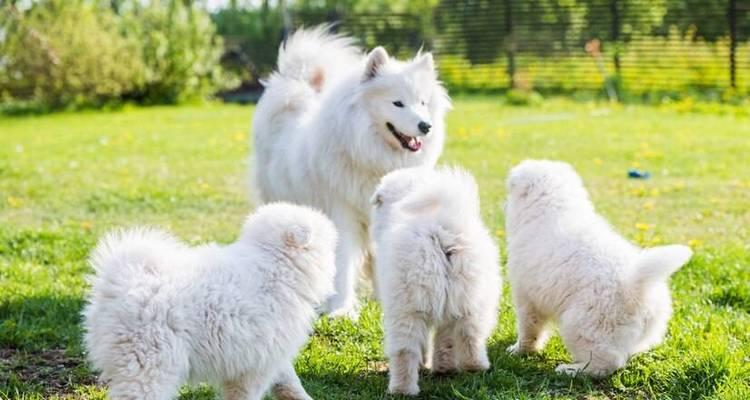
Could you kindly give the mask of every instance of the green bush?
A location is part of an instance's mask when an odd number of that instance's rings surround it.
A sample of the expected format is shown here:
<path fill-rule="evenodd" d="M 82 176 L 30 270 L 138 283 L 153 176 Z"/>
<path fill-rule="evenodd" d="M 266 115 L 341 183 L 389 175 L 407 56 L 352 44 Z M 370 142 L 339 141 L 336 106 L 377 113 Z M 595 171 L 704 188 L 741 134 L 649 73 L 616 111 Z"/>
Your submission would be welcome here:
<path fill-rule="evenodd" d="M 134 0 L 131 9 L 122 16 L 123 30 L 127 36 L 136 40 L 139 44 L 140 59 L 144 66 L 139 85 L 129 96 L 142 103 L 177 103 L 210 95 L 222 86 L 225 78 L 220 67 L 220 61 L 223 50 L 223 45 L 209 16 L 194 5 L 185 5 L 185 1 L 173 0 L 153 1 L 141 8 L 140 1 Z"/>
<path fill-rule="evenodd" d="M 116 100 L 135 89 L 139 84 L 145 68 L 137 54 L 137 46 L 134 41 L 122 36 L 112 15 L 97 8 L 76 1 L 56 0 L 45 0 L 37 3 L 27 13 L 22 13 L 11 6 L 5 6 L 0 11 L 5 37 L 0 43 L 0 85 L 4 101 L 17 100 L 43 108 L 56 108 L 98 105 Z"/>
<path fill-rule="evenodd" d="M 177 103 L 210 95 L 218 90 L 227 79 L 220 67 L 223 46 L 207 13 L 181 0 L 154 0 L 145 5 L 139 0 L 118 1 L 117 7 L 101 2 L 78 0 L 39 0 L 26 10 L 20 10 L 11 5 L 0 6 L 0 98 L 3 110 L 29 108 L 42 110 L 96 106 L 127 101 L 142 103 Z"/>

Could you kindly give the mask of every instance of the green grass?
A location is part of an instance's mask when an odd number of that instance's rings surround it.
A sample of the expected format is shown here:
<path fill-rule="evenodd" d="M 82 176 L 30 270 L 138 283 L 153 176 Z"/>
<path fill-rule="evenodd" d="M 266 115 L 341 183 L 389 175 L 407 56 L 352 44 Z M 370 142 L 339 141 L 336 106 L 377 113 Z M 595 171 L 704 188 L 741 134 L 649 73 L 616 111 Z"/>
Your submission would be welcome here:
<path fill-rule="evenodd" d="M 526 157 L 556 158 L 572 162 L 583 176 L 599 210 L 626 236 L 644 245 L 675 242 L 688 243 L 696 250 L 695 258 L 672 279 L 675 313 L 666 342 L 654 350 L 634 358 L 627 368 L 602 381 L 556 376 L 553 366 L 569 357 L 556 337 L 541 354 L 519 358 L 506 355 L 504 350 L 514 339 L 514 319 L 506 285 L 499 323 L 489 345 L 493 368 L 485 373 L 442 377 L 422 376 L 422 399 L 570 398 L 583 399 L 667 398 L 676 399 L 750 399 L 750 177 L 750 118 L 737 114 L 682 113 L 675 107 L 616 106 L 549 101 L 536 108 L 507 108 L 491 97 L 458 99 L 449 119 L 450 132 L 442 163 L 465 165 L 480 182 L 484 219 L 502 241 L 504 182 L 508 168 Z M 36 399 L 59 396 L 84 399 L 104 397 L 105 392 L 85 363 L 81 346 L 80 312 L 85 291 L 86 256 L 99 236 L 116 225 L 149 224 L 167 227 L 191 243 L 212 240 L 226 242 L 233 240 L 245 215 L 251 210 L 245 188 L 248 130 L 252 107 L 214 105 L 202 107 L 161 107 L 16 118 L 0 117 L 0 398 Z M 378 399 L 387 397 L 379 308 L 369 302 L 358 321 L 320 319 L 314 336 L 296 362 L 307 390 L 317 399 Z M 627 180 L 626 170 L 633 165 L 650 170 L 654 176 L 648 181 Z M 182 399 L 206 399 L 214 397 L 209 387 L 183 389 Z"/>

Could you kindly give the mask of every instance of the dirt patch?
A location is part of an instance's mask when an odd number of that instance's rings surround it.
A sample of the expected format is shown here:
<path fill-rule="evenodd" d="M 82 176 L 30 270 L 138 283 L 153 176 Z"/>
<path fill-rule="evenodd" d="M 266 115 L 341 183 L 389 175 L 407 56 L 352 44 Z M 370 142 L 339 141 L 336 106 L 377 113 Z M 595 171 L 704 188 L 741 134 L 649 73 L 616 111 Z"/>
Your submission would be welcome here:
<path fill-rule="evenodd" d="M 53 349 L 30 353 L 16 349 L 0 348 L 0 387 L 11 388 L 15 387 L 21 391 L 28 391 L 50 395 L 64 395 L 73 393 L 75 386 L 82 385 L 92 385 L 96 383 L 96 377 L 90 373 L 86 367 L 85 360 L 79 356 L 70 356 L 62 349 Z"/>

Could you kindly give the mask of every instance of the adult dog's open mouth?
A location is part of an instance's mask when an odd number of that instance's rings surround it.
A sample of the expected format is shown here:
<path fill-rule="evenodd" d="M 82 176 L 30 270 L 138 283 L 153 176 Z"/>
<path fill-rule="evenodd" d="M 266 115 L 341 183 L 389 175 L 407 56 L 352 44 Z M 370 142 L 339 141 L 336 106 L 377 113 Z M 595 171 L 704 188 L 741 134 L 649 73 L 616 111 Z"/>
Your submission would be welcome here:
<path fill-rule="evenodd" d="M 386 125 L 389 130 L 393 135 L 400 143 L 403 148 L 408 150 L 412 152 L 416 152 L 420 150 L 422 145 L 421 139 L 416 137 L 409 136 L 402 133 L 395 128 L 394 125 L 387 121 Z"/>

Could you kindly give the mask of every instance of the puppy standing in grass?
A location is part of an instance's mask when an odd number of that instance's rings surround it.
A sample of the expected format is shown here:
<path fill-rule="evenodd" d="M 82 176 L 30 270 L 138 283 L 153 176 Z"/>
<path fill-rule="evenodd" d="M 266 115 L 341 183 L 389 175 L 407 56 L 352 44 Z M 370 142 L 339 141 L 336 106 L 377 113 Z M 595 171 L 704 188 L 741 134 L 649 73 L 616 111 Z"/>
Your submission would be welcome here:
<path fill-rule="evenodd" d="M 573 375 L 583 373 L 597 377 L 606 376 L 625 365 L 630 356 L 649 349 L 663 340 L 671 313 L 671 300 L 668 285 L 668 278 L 691 258 L 692 252 L 686 246 L 675 245 L 641 249 L 622 238 L 596 213 L 580 178 L 570 165 L 562 162 L 529 160 L 522 163 L 511 170 L 508 182 L 509 197 L 506 208 L 506 229 L 508 237 L 508 270 L 517 316 L 518 340 L 507 350 L 515 354 L 540 350 L 548 337 L 550 321 L 557 321 L 562 338 L 573 358 L 573 363 L 559 365 L 556 371 Z"/>
<path fill-rule="evenodd" d="M 315 308 L 332 292 L 335 269 L 334 253 L 337 234 L 331 222 L 321 213 L 308 208 L 278 203 L 262 207 L 248 219 L 238 240 L 226 246 L 211 244 L 189 248 L 166 233 L 154 230 L 136 229 L 108 236 L 95 248 L 91 261 L 96 273 L 92 278 L 92 291 L 84 311 L 85 343 L 90 360 L 110 386 L 110 399 L 172 399 L 177 393 L 180 385 L 188 381 L 209 381 L 223 386 L 226 400 L 260 399 L 273 382 L 276 397 L 282 399 L 309 399 L 292 367 L 293 358 L 307 339 L 316 315 Z"/>
<path fill-rule="evenodd" d="M 424 167 L 395 171 L 383 178 L 373 197 L 372 226 L 375 251 L 377 293 L 384 310 L 385 344 L 390 374 L 389 392 L 411 395 L 419 394 L 418 375 L 420 364 L 429 365 L 433 329 L 435 350 L 432 356 L 432 370 L 439 373 L 455 370 L 475 371 L 488 369 L 490 365 L 485 344 L 496 323 L 501 285 L 497 247 L 481 221 L 476 183 L 471 175 L 459 169 L 442 169 L 433 171 Z"/>

